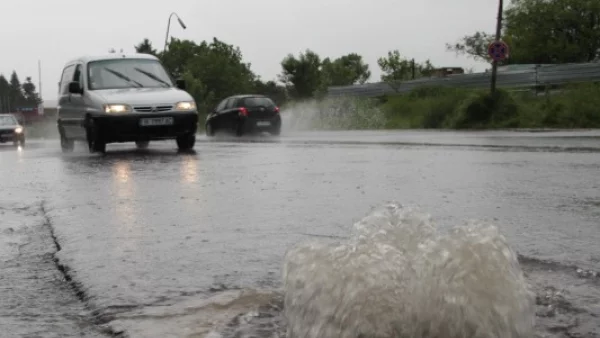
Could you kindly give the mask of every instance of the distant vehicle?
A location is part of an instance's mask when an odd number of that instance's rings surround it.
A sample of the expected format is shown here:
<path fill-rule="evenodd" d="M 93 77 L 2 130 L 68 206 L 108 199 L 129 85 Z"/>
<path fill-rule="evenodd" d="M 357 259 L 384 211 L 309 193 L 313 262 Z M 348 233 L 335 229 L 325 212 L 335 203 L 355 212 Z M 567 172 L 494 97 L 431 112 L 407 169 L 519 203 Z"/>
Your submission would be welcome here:
<path fill-rule="evenodd" d="M 74 141 L 86 141 L 90 152 L 105 153 L 107 143 L 128 142 L 135 142 L 138 148 L 147 148 L 151 140 L 175 139 L 179 150 L 190 150 L 195 146 L 198 118 L 195 100 L 185 90 L 185 82 L 179 79 L 175 84 L 156 56 L 145 54 L 110 54 L 105 56 L 83 57 L 70 61 L 65 65 L 59 84 L 59 94 L 57 112 L 58 116 L 57 123 L 63 152 L 73 151 Z"/>
<path fill-rule="evenodd" d="M 206 136 L 214 136 L 215 132 L 220 131 L 230 132 L 240 136 L 248 132 L 266 131 L 273 135 L 280 135 L 282 123 L 279 108 L 270 98 L 262 95 L 235 95 L 227 98 L 220 102 L 214 110 L 208 114 L 205 124 Z"/>
<path fill-rule="evenodd" d="M 10 114 L 0 114 L 0 143 L 12 142 L 14 146 L 24 146 L 25 142 L 24 128 L 19 123 L 17 119 L 14 115 Z"/>

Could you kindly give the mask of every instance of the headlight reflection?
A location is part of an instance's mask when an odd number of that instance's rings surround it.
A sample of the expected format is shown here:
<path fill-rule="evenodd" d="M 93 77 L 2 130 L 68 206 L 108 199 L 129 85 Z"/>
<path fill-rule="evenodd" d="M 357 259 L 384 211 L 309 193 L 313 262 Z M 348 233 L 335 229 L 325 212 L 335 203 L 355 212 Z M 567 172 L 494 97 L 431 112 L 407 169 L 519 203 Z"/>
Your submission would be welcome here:
<path fill-rule="evenodd" d="M 180 168 L 180 173 L 181 181 L 188 183 L 194 183 L 198 182 L 198 162 L 196 158 L 190 156 L 186 156 Z"/>

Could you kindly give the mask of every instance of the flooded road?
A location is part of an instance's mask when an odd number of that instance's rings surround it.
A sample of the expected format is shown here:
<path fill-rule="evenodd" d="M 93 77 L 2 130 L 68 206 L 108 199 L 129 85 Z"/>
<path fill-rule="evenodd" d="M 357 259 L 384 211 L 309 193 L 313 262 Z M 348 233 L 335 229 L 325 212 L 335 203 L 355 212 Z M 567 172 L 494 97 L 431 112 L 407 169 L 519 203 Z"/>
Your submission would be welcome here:
<path fill-rule="evenodd" d="M 521 265 L 537 296 L 537 332 L 540 337 L 597 337 L 600 333 L 600 249 L 600 131 L 580 132 L 523 133 L 507 132 L 359 132 L 295 133 L 276 138 L 235 138 L 200 139 L 193 154 L 177 154 L 174 143 L 156 142 L 147 150 L 137 151 L 132 144 L 110 145 L 106 156 L 90 155 L 83 147 L 68 155 L 61 154 L 57 140 L 31 141 L 22 150 L 0 145 L 0 174 L 3 184 L 2 208 L 15 211 L 18 204 L 32 209 L 33 216 L 14 216 L 26 230 L 39 235 L 37 264 L 49 258 L 38 252 L 56 252 L 56 272 L 60 267 L 67 279 L 56 285 L 57 290 L 67 288 L 78 303 L 54 308 L 70 320 L 72 328 L 85 318 L 97 327 L 113 334 L 121 332 L 133 337 L 251 337 L 281 337 L 285 332 L 280 289 L 284 253 L 295 244 L 316 239 L 332 241 L 348 239 L 353 224 L 378 205 L 391 200 L 418 207 L 430 214 L 441 232 L 471 219 L 486 220 L 496 224 L 520 258 Z M 28 303 L 18 307 L 3 304 L 0 313 L 14 321 L 26 320 Z M 22 299 L 12 285 L 25 278 L 25 272 L 16 272 L 2 292 Z M 81 336 L 71 329 L 53 328 L 41 337 Z M 67 298 L 55 299 L 34 285 L 27 292 L 36 287 L 48 307 Z M 0 232 L 6 241 L 16 226 L 7 224 L 3 215 Z M 15 253 L 1 252 L 6 261 L 28 268 Z M 38 217 L 29 225 L 23 223 L 25 217 Z M 28 334 L 16 330 L 16 336 Z"/>

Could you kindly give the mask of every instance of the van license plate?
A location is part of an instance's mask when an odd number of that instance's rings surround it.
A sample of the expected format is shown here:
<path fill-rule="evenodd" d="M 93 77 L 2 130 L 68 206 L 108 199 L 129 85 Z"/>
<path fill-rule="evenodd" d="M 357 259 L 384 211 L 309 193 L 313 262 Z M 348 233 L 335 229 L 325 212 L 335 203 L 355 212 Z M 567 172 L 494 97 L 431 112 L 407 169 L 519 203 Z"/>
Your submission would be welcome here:
<path fill-rule="evenodd" d="M 144 118 L 140 119 L 140 125 L 143 126 L 162 126 L 173 125 L 174 121 L 173 122 L 173 117 L 163 117 L 159 118 Z"/>
<path fill-rule="evenodd" d="M 259 121 L 258 123 L 257 121 L 257 126 L 261 127 L 264 126 L 269 126 L 272 124 L 268 121 Z"/>

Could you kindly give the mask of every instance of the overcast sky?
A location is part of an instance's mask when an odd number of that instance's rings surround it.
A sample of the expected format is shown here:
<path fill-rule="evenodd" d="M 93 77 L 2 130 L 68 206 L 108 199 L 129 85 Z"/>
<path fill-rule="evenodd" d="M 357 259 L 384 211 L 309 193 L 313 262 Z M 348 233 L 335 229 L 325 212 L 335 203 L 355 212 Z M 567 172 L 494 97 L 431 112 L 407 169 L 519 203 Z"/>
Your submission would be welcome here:
<path fill-rule="evenodd" d="M 324 56 L 335 57 L 352 52 L 360 53 L 370 65 L 373 74 L 370 81 L 378 81 L 380 72 L 375 60 L 393 49 L 398 49 L 402 55 L 422 61 L 429 58 L 435 66 L 460 66 L 482 71 L 487 65 L 445 51 L 445 44 L 477 30 L 494 31 L 497 0 L 373 0 L 369 1 L 315 0 L 107 0 L 96 1 L 53 0 L 8 1 L 0 0 L 0 72 L 7 76 L 15 69 L 22 80 L 29 75 L 38 85 L 38 59 L 42 66 L 42 93 L 44 100 L 56 101 L 57 83 L 64 63 L 70 59 L 82 55 L 107 53 L 110 48 L 133 52 L 133 46 L 148 37 L 157 49 L 163 49 L 168 16 L 172 11 L 177 12 L 188 27 L 185 31 L 173 19 L 170 32 L 174 37 L 199 41 L 215 37 L 240 47 L 246 61 L 252 63 L 252 69 L 265 80 L 275 79 L 280 70 L 280 61 L 289 53 L 296 54 L 309 48 Z"/>

